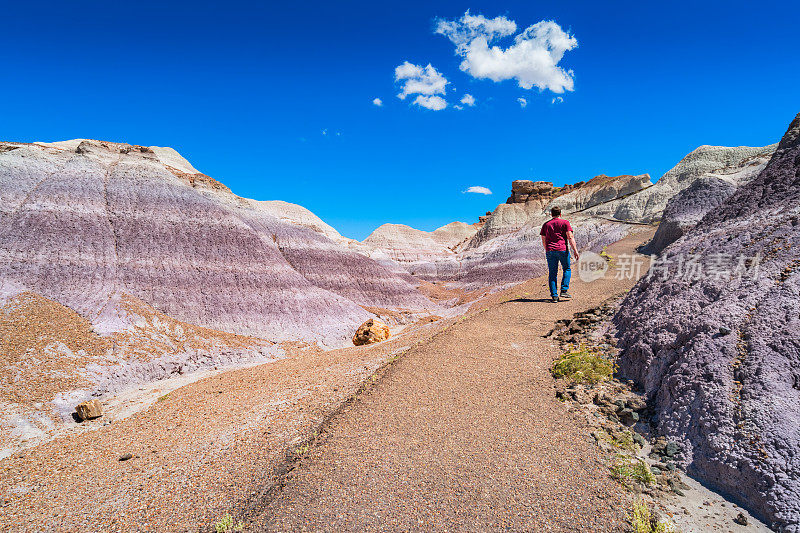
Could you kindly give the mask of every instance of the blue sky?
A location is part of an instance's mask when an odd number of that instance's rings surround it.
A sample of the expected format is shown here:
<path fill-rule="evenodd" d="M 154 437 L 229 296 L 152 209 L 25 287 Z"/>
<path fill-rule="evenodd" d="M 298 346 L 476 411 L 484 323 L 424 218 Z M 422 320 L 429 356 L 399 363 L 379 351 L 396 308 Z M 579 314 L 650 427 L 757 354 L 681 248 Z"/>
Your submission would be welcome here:
<path fill-rule="evenodd" d="M 200 170 L 228 184 L 237 194 L 258 199 L 281 199 L 306 206 L 348 236 L 361 239 L 383 222 L 405 223 L 428 231 L 453 220 L 472 221 L 506 199 L 513 179 L 543 179 L 560 184 L 584 180 L 598 174 L 650 173 L 654 180 L 699 144 L 762 146 L 777 141 L 800 106 L 800 5 L 796 2 L 594 2 L 402 2 L 158 2 L 6 3 L 0 23 L 0 46 L 4 52 L 0 89 L 0 139 L 13 141 L 58 140 L 81 137 L 176 148 Z M 515 21 L 516 31 L 490 42 L 505 54 L 519 32 L 542 21 L 554 21 L 564 35 L 578 42 L 551 69 L 534 69 L 531 89 L 518 85 L 528 58 L 523 50 L 513 57 L 504 55 L 493 71 L 472 57 L 463 71 L 454 41 L 436 31 L 439 20 L 460 22 L 466 11 L 496 21 Z M 405 62 L 422 67 L 430 64 L 446 82 L 445 91 L 421 96 L 443 98 L 449 106 L 437 112 L 412 103 L 419 93 L 398 99 L 406 80 L 395 81 L 395 69 Z M 494 195 L 461 193 L 471 186 L 489 187 Z M 552 81 L 562 72 L 571 80 L 572 91 Z M 455 108 L 465 93 L 474 96 L 475 105 Z M 472 34 L 461 41 L 470 50 L 481 48 Z"/>

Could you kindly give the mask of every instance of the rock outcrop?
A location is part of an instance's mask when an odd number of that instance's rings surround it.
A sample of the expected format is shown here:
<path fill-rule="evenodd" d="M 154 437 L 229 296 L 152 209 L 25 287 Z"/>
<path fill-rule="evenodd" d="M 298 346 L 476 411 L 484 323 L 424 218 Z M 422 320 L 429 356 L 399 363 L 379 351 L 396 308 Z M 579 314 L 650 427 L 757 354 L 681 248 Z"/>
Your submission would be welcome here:
<path fill-rule="evenodd" d="M 388 339 L 390 335 L 390 331 L 387 325 L 378 319 L 369 319 L 358 328 L 353 338 L 353 344 L 357 346 L 372 344 L 382 342 Z"/>
<path fill-rule="evenodd" d="M 627 297 L 615 319 L 623 346 L 619 371 L 641 384 L 653 407 L 659 433 L 680 443 L 682 452 L 678 457 L 690 473 L 709 485 L 728 494 L 772 524 L 779 531 L 800 532 L 800 378 L 800 114 L 793 121 L 765 168 L 745 187 L 740 187 L 721 204 L 708 211 L 698 224 L 666 249 L 652 269 L 653 275 L 640 281 Z M 756 165 L 767 149 L 701 150 L 690 155 L 694 163 L 713 152 L 730 157 L 725 163 L 740 165 L 748 158 Z M 681 198 L 685 205 L 701 205 L 701 212 L 714 202 L 700 201 L 702 186 Z M 674 172 L 675 184 L 683 174 Z"/>
<path fill-rule="evenodd" d="M 648 248 L 649 253 L 658 253 L 681 236 L 698 222 L 705 214 L 719 205 L 739 187 L 746 185 L 764 169 L 777 145 L 771 145 L 758 149 L 702 147 L 687 156 L 688 162 L 682 163 L 665 175 L 668 179 L 664 185 L 680 191 L 669 199 L 662 214 L 658 230 Z M 664 195 L 661 185 L 653 192 L 657 196 Z M 652 218 L 651 214 L 644 218 Z"/>
<path fill-rule="evenodd" d="M 556 196 L 545 208 L 545 212 L 555 205 L 559 206 L 564 214 L 569 214 L 585 210 L 605 203 L 624 198 L 631 194 L 640 192 L 652 185 L 648 174 L 634 176 L 626 175 L 611 177 L 604 175 L 597 176 L 588 181 L 572 186 L 570 191 Z"/>
<path fill-rule="evenodd" d="M 652 240 L 647 246 L 648 253 L 658 254 L 671 243 L 676 241 L 687 231 L 696 225 L 706 213 L 720 205 L 732 194 L 736 191 L 737 186 L 729 181 L 713 176 L 701 176 L 690 186 L 671 198 L 667 204 L 657 231 Z"/>
<path fill-rule="evenodd" d="M 512 182 L 512 192 L 506 203 L 510 204 L 517 203 L 524 203 L 530 200 L 548 198 L 555 194 L 554 188 L 552 182 L 523 180 L 516 180 Z"/>

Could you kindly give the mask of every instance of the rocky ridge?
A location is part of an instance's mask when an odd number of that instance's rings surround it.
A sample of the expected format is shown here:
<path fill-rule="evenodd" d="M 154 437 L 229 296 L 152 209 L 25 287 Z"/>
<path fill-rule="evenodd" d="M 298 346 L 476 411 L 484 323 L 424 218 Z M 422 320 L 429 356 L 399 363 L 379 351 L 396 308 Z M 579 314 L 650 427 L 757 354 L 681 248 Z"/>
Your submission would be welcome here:
<path fill-rule="evenodd" d="M 796 116 L 765 168 L 745 187 L 741 187 L 662 253 L 653 275 L 640 281 L 628 295 L 615 319 L 623 348 L 619 370 L 642 386 L 655 411 L 655 422 L 660 434 L 679 443 L 684 453 L 680 460 L 688 472 L 710 486 L 728 494 L 781 531 L 800 532 L 800 434 L 796 431 L 800 424 L 800 346 L 798 250 L 800 235 L 800 115 Z"/>
<path fill-rule="evenodd" d="M 649 246 L 650 253 L 658 253 L 671 243 L 675 241 L 702 219 L 704 215 L 722 203 L 738 188 L 746 185 L 765 168 L 776 148 L 776 144 L 757 149 L 709 147 L 701 147 L 690 154 L 674 169 L 664 176 L 670 181 L 664 183 L 673 189 L 684 187 L 670 198 L 665 205 L 658 231 Z M 658 195 L 669 194 L 662 190 Z M 664 188 L 660 185 L 657 191 Z"/>

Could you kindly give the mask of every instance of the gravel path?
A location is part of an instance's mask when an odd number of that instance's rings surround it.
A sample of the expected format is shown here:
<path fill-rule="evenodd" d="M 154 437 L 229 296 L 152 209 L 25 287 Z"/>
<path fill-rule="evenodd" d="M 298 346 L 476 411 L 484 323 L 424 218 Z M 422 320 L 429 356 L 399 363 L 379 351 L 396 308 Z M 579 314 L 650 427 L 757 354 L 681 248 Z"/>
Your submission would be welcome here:
<path fill-rule="evenodd" d="M 549 368 L 558 349 L 544 337 L 556 320 L 592 307 L 633 285 L 633 280 L 606 279 L 583 285 L 575 276 L 573 301 L 554 304 L 540 298 L 546 294 L 542 279 L 532 280 L 498 297 L 504 299 L 462 320 L 396 361 L 373 387 L 337 415 L 288 477 L 284 486 L 247 525 L 251 531 L 373 531 L 384 530 L 453 531 L 622 531 L 628 499 L 609 475 L 587 428 L 556 399 Z M 615 244 L 610 253 L 631 252 L 640 236 Z"/>

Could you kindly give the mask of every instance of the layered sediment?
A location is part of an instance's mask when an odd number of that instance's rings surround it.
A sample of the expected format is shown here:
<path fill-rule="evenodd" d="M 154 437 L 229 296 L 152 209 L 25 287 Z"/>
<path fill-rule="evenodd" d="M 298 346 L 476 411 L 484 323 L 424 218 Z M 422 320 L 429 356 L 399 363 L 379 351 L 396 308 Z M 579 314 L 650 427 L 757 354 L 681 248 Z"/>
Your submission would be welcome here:
<path fill-rule="evenodd" d="M 620 372 L 640 383 L 655 409 L 655 421 L 661 434 L 682 444 L 681 460 L 689 473 L 718 490 L 728 494 L 781 531 L 800 531 L 800 397 L 800 250 L 800 114 L 793 121 L 765 168 L 751 181 L 706 214 L 690 231 L 663 251 L 652 276 L 639 282 L 627 297 L 615 319 L 623 347 Z M 683 200 L 702 197 L 701 190 L 694 190 Z"/>

